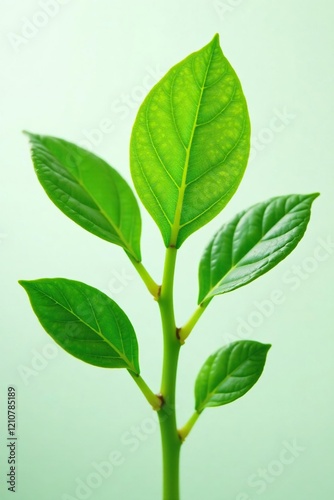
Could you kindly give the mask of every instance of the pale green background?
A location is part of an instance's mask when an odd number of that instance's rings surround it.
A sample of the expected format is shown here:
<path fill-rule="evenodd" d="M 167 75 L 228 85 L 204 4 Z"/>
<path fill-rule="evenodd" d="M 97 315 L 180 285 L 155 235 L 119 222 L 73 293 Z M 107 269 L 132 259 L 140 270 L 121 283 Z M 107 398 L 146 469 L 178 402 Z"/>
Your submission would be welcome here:
<path fill-rule="evenodd" d="M 240 76 L 249 105 L 257 154 L 253 157 L 237 195 L 218 218 L 186 242 L 178 255 L 177 312 L 179 325 L 189 316 L 195 304 L 197 264 L 203 247 L 217 227 L 237 211 L 273 195 L 320 191 L 307 234 L 293 255 L 268 275 L 232 294 L 216 298 L 182 351 L 178 390 L 180 424 L 188 418 L 193 408 L 193 380 L 206 357 L 236 334 L 240 322 L 258 319 L 258 326 L 250 328 L 249 337 L 273 344 L 262 379 L 248 395 L 231 405 L 205 411 L 182 451 L 182 500 L 329 500 L 334 498 L 333 470 L 333 290 L 334 247 L 313 257 L 320 240 L 334 239 L 333 216 L 333 1 L 325 0 L 310 2 L 303 0 L 229 0 L 218 2 L 203 0 L 84 1 L 74 0 L 63 2 L 54 18 L 39 17 L 39 1 L 1 0 L 1 183 L 1 359 L 0 498 L 15 498 L 5 489 L 6 451 L 4 440 L 7 385 L 16 385 L 18 393 L 18 500 L 65 500 L 64 493 L 74 495 L 76 477 L 85 480 L 94 470 L 91 463 L 105 461 L 112 450 L 120 450 L 125 462 L 88 497 L 93 500 L 156 500 L 160 498 L 160 437 L 153 423 L 153 414 L 125 371 L 109 371 L 88 366 L 57 350 L 55 358 L 37 362 L 36 355 L 52 344 L 39 325 L 17 280 L 60 276 L 81 280 L 110 293 L 128 313 L 139 335 L 143 376 L 158 390 L 161 344 L 156 304 L 149 298 L 122 250 L 90 235 L 64 216 L 48 201 L 33 172 L 26 138 L 20 133 L 22 129 L 59 136 L 79 143 L 107 117 L 115 129 L 101 135 L 93 150 L 114 165 L 129 181 L 128 144 L 132 124 L 146 84 L 150 86 L 175 63 L 210 40 L 219 31 L 224 51 Z M 143 258 L 156 279 L 160 279 L 163 247 L 161 237 L 144 210 Z M 284 302 L 271 309 L 268 319 L 255 314 L 257 302 L 263 302 L 277 289 L 282 291 Z M 25 43 L 13 48 L 13 33 L 20 35 L 26 19 L 44 23 Z M 301 450 L 288 465 L 277 463 L 287 442 L 295 441 Z M 134 452 L 124 439 L 134 426 L 144 426 L 143 440 Z M 268 467 L 271 472 L 262 494 L 247 482 Z M 276 111 L 288 113 L 287 123 L 271 133 Z M 303 277 L 291 281 L 295 266 L 303 266 Z M 35 369 L 34 374 L 23 380 L 23 368 Z M 115 273 L 124 271 L 128 276 L 122 284 Z M 122 95 L 132 97 L 120 110 Z"/>

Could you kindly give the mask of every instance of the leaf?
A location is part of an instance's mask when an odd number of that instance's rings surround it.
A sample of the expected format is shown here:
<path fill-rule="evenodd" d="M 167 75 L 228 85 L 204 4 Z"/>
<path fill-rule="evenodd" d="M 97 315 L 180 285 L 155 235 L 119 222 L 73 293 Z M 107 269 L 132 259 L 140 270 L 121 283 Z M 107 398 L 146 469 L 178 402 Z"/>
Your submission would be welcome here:
<path fill-rule="evenodd" d="M 303 236 L 310 218 L 310 211 L 312 203 L 319 193 L 307 195 L 292 195 L 276 197 L 255 205 L 237 215 L 217 232 L 205 250 L 200 263 L 199 272 L 199 296 L 198 303 L 204 303 L 216 295 L 226 293 L 245 285 L 270 270 L 291 253 Z"/>
<path fill-rule="evenodd" d="M 110 166 L 103 160 L 90 152 L 71 143 L 61 139 L 27 133 L 31 142 L 33 163 L 39 180 L 48 196 L 61 211 L 80 226 L 97 236 L 122 247 L 139 262 L 141 259 L 140 247 L 141 219 L 138 205 L 130 187 L 117 171 Z"/>
<path fill-rule="evenodd" d="M 209 357 L 202 367 L 196 380 L 195 387 L 196 411 L 199 413 L 208 407 L 221 406 L 232 402 L 246 394 L 257 381 L 262 373 L 265 363 L 267 353 L 271 346 L 253 341 L 246 340 L 234 342 L 220 349 L 215 353 Z"/>
<path fill-rule="evenodd" d="M 192 54 L 171 69 L 150 92 L 139 110 L 132 133 L 130 150 L 131 172 L 136 189 L 144 205 L 157 224 L 161 232 L 166 246 L 180 246 L 188 236 L 207 223 L 221 211 L 232 197 L 242 179 L 249 155 L 250 143 L 250 125 L 246 102 L 239 80 L 220 48 L 217 34 L 210 43 L 200 50 Z"/>
<path fill-rule="evenodd" d="M 138 350 L 137 339 L 132 325 L 125 313 L 115 302 L 99 290 L 80 282 L 59 278 L 19 282 L 26 291 L 30 299 L 32 307 L 41 324 L 49 335 L 67 352 L 83 361 L 99 367 L 112 368 L 125 368 L 139 375 Z"/>

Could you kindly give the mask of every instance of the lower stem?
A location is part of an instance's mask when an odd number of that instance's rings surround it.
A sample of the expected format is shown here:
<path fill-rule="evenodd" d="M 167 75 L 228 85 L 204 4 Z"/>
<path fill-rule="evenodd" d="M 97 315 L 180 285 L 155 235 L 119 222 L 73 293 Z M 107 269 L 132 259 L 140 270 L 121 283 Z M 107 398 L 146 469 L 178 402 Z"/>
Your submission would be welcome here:
<path fill-rule="evenodd" d="M 158 412 L 160 426 L 162 447 L 163 469 L 163 500 L 179 500 L 180 496 L 179 487 L 179 469 L 181 441 L 178 435 L 176 427 L 175 410 L 166 406 Z"/>
<path fill-rule="evenodd" d="M 176 419 L 175 396 L 176 381 L 178 357 L 179 356 L 180 344 L 175 335 L 175 339 L 165 338 L 164 345 L 164 354 L 163 373 L 161 391 L 163 398 L 163 405 L 158 413 L 160 426 L 162 447 L 163 469 L 163 500 L 179 500 L 179 472 L 180 450 L 182 442 L 178 433 Z"/>

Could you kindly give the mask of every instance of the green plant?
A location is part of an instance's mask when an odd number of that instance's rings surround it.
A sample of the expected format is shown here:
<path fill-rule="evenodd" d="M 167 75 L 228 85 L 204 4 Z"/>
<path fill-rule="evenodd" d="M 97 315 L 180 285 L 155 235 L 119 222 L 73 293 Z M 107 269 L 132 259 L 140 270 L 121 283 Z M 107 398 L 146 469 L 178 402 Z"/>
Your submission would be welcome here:
<path fill-rule="evenodd" d="M 74 356 L 90 364 L 107 368 L 126 368 L 158 416 L 161 430 L 163 457 L 163 499 L 177 500 L 179 496 L 179 456 L 182 443 L 205 408 L 227 404 L 241 397 L 256 383 L 262 372 L 270 346 L 248 340 L 238 341 L 223 347 L 209 357 L 200 370 L 195 385 L 195 412 L 184 426 L 178 430 L 175 407 L 175 393 L 178 358 L 180 349 L 213 298 L 241 287 L 267 272 L 286 257 L 296 246 L 305 232 L 310 216 L 311 203 L 319 194 L 279 196 L 242 211 L 216 233 L 204 251 L 199 268 L 199 287 L 198 306 L 186 324 L 178 328 L 174 313 L 173 288 L 177 251 L 189 236 L 219 214 L 236 191 L 245 171 L 250 149 L 250 124 L 246 102 L 237 76 L 222 52 L 217 34 L 210 43 L 174 66 L 150 92 L 140 108 L 133 129 L 130 148 L 132 177 L 140 199 L 160 229 L 166 249 L 165 262 L 161 287 L 156 283 L 142 263 L 140 246 L 141 220 L 138 204 L 130 188 L 123 178 L 103 160 L 75 145 L 57 138 L 28 134 L 32 147 L 32 158 L 38 178 L 49 197 L 67 216 L 90 232 L 123 248 L 160 308 L 164 345 L 161 391 L 155 395 L 140 374 L 136 333 L 128 317 L 113 300 L 98 290 L 83 283 L 59 278 L 20 282 L 27 292 L 34 310 L 42 326 L 61 347 Z"/>

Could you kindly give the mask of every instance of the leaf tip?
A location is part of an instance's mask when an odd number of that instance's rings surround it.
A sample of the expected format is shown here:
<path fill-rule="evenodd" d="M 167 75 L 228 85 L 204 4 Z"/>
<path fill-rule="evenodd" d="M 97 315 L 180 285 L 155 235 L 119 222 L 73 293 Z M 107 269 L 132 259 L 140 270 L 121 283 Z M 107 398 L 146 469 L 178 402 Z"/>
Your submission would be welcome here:
<path fill-rule="evenodd" d="M 32 133 L 26 130 L 22 130 L 22 133 L 28 137 L 29 139 L 33 137 L 34 137 L 35 134 Z"/>
<path fill-rule="evenodd" d="M 36 143 L 41 136 L 37 134 L 35 134 L 26 130 L 23 130 L 22 133 L 27 137 L 32 148 L 34 147 L 34 143 Z"/>
<path fill-rule="evenodd" d="M 31 281 L 25 280 L 18 280 L 18 284 L 24 288 L 26 289 L 29 286 L 30 282 Z"/>
<path fill-rule="evenodd" d="M 29 284 L 30 282 L 26 280 L 18 280 L 18 284 L 29 294 L 28 290 L 29 288 Z"/>
<path fill-rule="evenodd" d="M 209 44 L 209 46 L 210 46 L 214 49 L 218 47 L 220 47 L 220 38 L 219 33 L 216 33 Z"/>
<path fill-rule="evenodd" d="M 319 192 L 315 192 L 313 193 L 312 193 L 304 195 L 304 199 L 308 204 L 310 208 L 314 201 L 314 200 L 320 196 L 320 194 Z"/>

